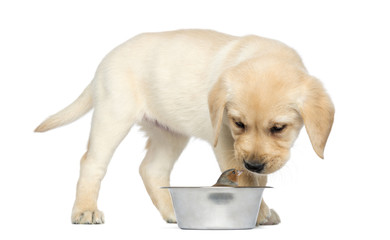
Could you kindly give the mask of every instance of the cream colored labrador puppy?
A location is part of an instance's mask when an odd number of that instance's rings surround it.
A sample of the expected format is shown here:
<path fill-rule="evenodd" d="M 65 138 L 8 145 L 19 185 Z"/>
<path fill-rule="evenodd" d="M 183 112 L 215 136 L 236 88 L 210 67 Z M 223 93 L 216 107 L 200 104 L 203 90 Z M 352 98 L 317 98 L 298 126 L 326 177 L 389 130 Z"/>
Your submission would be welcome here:
<path fill-rule="evenodd" d="M 81 160 L 81 168 L 76 197 L 71 218 L 73 223 L 96 224 L 105 222 L 103 214 L 97 207 L 97 200 L 101 182 L 114 151 L 134 124 L 139 124 L 149 136 L 146 155 L 140 167 L 140 172 L 146 188 L 154 204 L 168 223 L 176 221 L 169 193 L 159 187 L 169 186 L 170 172 L 191 137 L 203 139 L 212 145 L 221 170 L 234 168 L 247 170 L 240 179 L 240 186 L 262 186 L 266 184 L 268 174 L 279 170 L 289 158 L 290 149 L 304 123 L 315 152 L 322 158 L 325 145 L 333 123 L 334 109 L 332 102 L 319 81 L 308 74 L 298 54 L 292 49 L 280 42 L 256 36 L 237 37 L 206 30 L 181 30 L 169 32 L 141 34 L 118 46 L 105 57 L 99 66 L 93 79 L 78 99 L 61 111 L 45 120 L 35 131 L 42 132 L 73 122 L 93 108 L 94 112 L 88 148 Z M 276 224 L 280 222 L 279 216 L 262 201 L 257 224 Z"/>

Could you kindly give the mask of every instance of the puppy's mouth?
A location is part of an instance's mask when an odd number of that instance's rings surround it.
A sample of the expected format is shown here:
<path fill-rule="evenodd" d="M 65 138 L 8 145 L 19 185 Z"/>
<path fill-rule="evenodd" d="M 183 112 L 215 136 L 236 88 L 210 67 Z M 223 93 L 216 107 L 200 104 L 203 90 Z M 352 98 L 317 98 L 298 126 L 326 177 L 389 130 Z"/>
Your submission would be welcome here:
<path fill-rule="evenodd" d="M 264 163 L 256 163 L 248 162 L 244 160 L 243 161 L 244 165 L 246 169 L 252 172 L 258 173 L 259 174 L 264 173 L 264 169 L 266 164 Z"/>

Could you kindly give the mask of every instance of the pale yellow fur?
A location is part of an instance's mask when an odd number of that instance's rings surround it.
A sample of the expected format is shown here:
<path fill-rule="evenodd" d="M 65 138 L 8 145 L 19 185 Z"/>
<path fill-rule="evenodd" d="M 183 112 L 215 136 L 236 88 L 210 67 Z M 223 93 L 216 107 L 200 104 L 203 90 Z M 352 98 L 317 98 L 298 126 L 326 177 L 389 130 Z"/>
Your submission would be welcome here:
<path fill-rule="evenodd" d="M 171 222 L 176 221 L 169 195 L 166 190 L 161 190 L 160 186 L 168 186 L 170 173 L 176 161 L 187 144 L 190 137 L 200 138 L 213 145 L 215 154 L 222 171 L 232 168 L 243 169 L 243 160 L 265 164 L 262 174 L 245 171 L 240 178 L 239 185 L 256 186 L 264 186 L 267 181 L 267 174 L 276 171 L 282 167 L 289 158 L 291 147 L 304 123 L 315 151 L 321 158 L 333 121 L 334 109 L 331 100 L 318 80 L 308 74 L 298 54 L 292 49 L 277 41 L 256 36 L 237 37 L 206 30 L 182 30 L 169 32 L 141 34 L 120 45 L 107 55 L 100 64 L 93 80 L 80 97 L 68 107 L 44 121 L 35 131 L 42 132 L 72 122 L 94 107 L 94 111 L 87 153 L 82 158 L 76 198 L 72 215 L 72 223 L 104 223 L 104 217 L 97 207 L 97 200 L 100 186 L 113 152 L 135 123 L 141 125 L 149 137 L 146 156 L 139 170 L 150 197 L 166 221 Z M 276 224 L 281 221 L 275 211 L 269 209 L 263 200 L 257 224 Z M 271 132 L 273 126 L 288 126 L 279 135 Z M 236 121 L 245 123 L 245 130 L 237 128 Z"/>

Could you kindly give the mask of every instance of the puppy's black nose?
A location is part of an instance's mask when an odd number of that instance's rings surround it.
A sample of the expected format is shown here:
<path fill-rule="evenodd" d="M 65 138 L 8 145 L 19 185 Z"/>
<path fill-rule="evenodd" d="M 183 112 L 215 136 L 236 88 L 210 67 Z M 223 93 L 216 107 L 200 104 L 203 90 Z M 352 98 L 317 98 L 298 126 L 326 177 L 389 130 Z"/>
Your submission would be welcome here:
<path fill-rule="evenodd" d="M 254 172 L 259 173 L 264 169 L 265 165 L 263 162 L 263 164 L 257 163 L 249 163 L 244 160 L 244 162 L 245 168 L 246 168 L 250 171 Z"/>

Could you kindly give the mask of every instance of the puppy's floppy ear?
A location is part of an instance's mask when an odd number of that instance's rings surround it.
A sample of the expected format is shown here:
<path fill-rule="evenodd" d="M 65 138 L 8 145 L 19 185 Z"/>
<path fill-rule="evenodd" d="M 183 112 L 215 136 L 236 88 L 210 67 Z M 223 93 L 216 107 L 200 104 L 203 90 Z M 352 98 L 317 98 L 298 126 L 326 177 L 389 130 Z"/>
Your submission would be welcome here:
<path fill-rule="evenodd" d="M 333 103 L 320 82 L 315 77 L 307 76 L 306 88 L 304 94 L 303 100 L 299 104 L 299 110 L 304 122 L 305 127 L 310 139 L 313 148 L 319 157 L 323 159 L 324 157 L 324 149 L 333 124 L 334 116 L 335 111 Z"/>
<path fill-rule="evenodd" d="M 208 103 L 211 121 L 213 127 L 214 133 L 214 147 L 216 147 L 218 142 L 218 139 L 222 124 L 224 112 L 226 104 L 226 95 L 227 93 L 226 88 L 224 85 L 224 81 L 222 77 L 219 78 L 219 79 L 214 85 L 210 91 L 208 97 Z"/>

